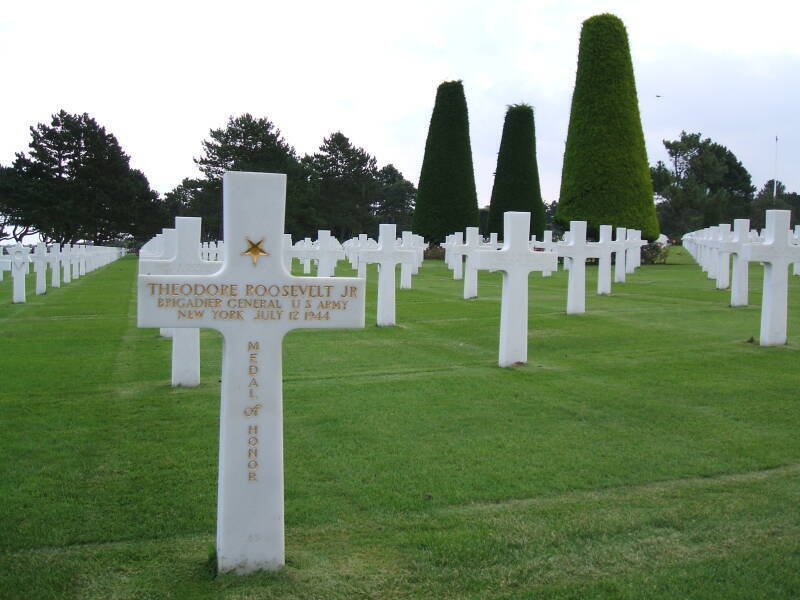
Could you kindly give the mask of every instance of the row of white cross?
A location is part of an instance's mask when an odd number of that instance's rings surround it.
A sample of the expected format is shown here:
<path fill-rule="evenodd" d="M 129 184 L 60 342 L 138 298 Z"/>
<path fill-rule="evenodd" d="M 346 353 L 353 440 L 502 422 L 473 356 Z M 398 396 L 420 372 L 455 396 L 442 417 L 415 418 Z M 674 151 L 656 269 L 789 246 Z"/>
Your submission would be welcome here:
<path fill-rule="evenodd" d="M 213 328 L 223 335 L 216 559 L 219 571 L 249 572 L 261 569 L 278 569 L 284 564 L 282 374 L 282 336 L 296 328 L 364 327 L 365 278 L 292 276 L 285 263 L 294 246 L 283 236 L 286 176 L 276 174 L 229 172 L 223 176 L 224 237 L 227 247 L 221 262 L 201 264 L 198 226 L 193 236 L 178 236 L 174 256 L 162 259 L 161 271 L 148 267 L 154 274 L 140 274 L 138 284 L 138 323 L 140 327 Z M 554 272 L 560 255 L 568 262 L 571 276 L 581 279 L 587 256 L 609 255 L 610 229 L 601 231 L 601 250 L 585 248 L 585 223 L 572 222 L 570 240 L 539 252 L 529 239 L 530 213 L 505 213 L 503 246 L 474 253 L 474 269 L 503 270 L 503 307 L 501 315 L 501 341 L 502 364 L 527 355 L 527 277 L 531 271 Z M 393 300 L 395 265 L 417 262 L 420 246 L 398 247 L 394 226 L 383 226 L 377 243 L 361 238 L 341 246 L 356 247 L 356 264 L 379 264 L 379 297 L 384 287 L 380 280 L 390 280 Z M 642 247 L 636 233 L 618 232 L 616 249 L 621 276 L 638 264 L 637 251 L 629 254 L 627 244 Z M 179 219 L 175 228 L 180 231 L 185 220 Z"/>
<path fill-rule="evenodd" d="M 463 238 L 460 231 L 447 237 L 445 243 L 445 260 L 455 279 L 464 279 L 463 298 L 468 299 L 478 296 L 478 270 L 503 271 L 499 355 L 499 365 L 504 367 L 527 362 L 528 302 L 528 274 L 535 271 L 547 276 L 558 268 L 558 257 L 563 258 L 565 269 L 569 270 L 566 314 L 580 314 L 585 312 L 585 267 L 587 259 L 593 258 L 598 260 L 597 294 L 604 295 L 611 294 L 611 276 L 612 254 L 616 256 L 615 281 L 620 283 L 641 264 L 641 247 L 648 243 L 641 239 L 641 231 L 617 227 L 616 239 L 612 239 L 612 225 L 600 225 L 598 242 L 588 242 L 586 238 L 587 223 L 583 221 L 572 221 L 561 242 L 553 241 L 552 231 L 545 231 L 541 242 L 529 236 L 530 212 L 506 212 L 504 216 L 503 245 L 498 244 L 496 233 L 487 241 L 482 241 L 477 227 L 468 227 Z"/>
<path fill-rule="evenodd" d="M 748 283 L 750 261 L 764 264 L 764 273 L 759 344 L 764 346 L 781 345 L 787 343 L 788 267 L 793 263 L 793 273 L 800 276 L 800 225 L 796 226 L 793 234 L 790 230 L 791 211 L 770 209 L 766 213 L 766 228 L 761 232 L 751 231 L 748 219 L 735 219 L 732 229 L 730 224 L 723 224 L 688 233 L 683 236 L 683 245 L 700 265 L 710 278 L 716 281 L 716 288 L 722 290 L 730 288 L 730 303 L 731 307 L 748 306 Z"/>
<path fill-rule="evenodd" d="M 295 328 L 364 327 L 364 277 L 332 277 L 323 252 L 329 247 L 333 263 L 341 257 L 339 248 L 325 234 L 318 237 L 318 277 L 293 276 L 286 264 L 292 257 L 314 261 L 308 242 L 293 244 L 284 234 L 285 175 L 228 172 L 223 179 L 224 238 L 228 247 L 220 263 L 202 262 L 199 251 L 199 220 L 177 219 L 174 255 L 143 261 L 138 288 L 138 324 L 142 327 L 167 327 L 194 330 L 205 326 L 220 331 L 224 338 L 221 394 L 217 550 L 218 570 L 241 572 L 278 568 L 284 564 L 282 402 L 282 337 Z M 505 213 L 504 246 L 467 256 L 472 268 L 504 271 L 503 306 L 501 316 L 501 365 L 524 361 L 527 351 L 527 280 L 530 270 L 554 271 L 559 254 L 572 261 L 570 271 L 582 276 L 586 256 L 584 223 L 572 223 L 571 240 L 548 252 L 533 249 L 528 238 L 530 213 Z M 341 249 L 360 271 L 365 264 L 378 264 L 378 324 L 394 324 L 395 265 L 408 265 L 409 273 L 419 267 L 425 242 L 405 234 L 398 244 L 395 225 L 381 225 L 377 243 L 360 236 L 343 244 Z M 192 235 L 180 234 L 187 227 Z"/>
<path fill-rule="evenodd" d="M 421 237 L 405 231 L 400 239 L 396 239 L 396 227 L 392 224 L 381 224 L 377 242 L 362 234 L 341 244 L 326 230 L 319 231 L 317 242 L 312 242 L 309 237 L 292 246 L 290 234 L 283 234 L 283 263 L 287 273 L 291 273 L 293 259 L 299 259 L 305 272 L 310 272 L 311 262 L 317 262 L 317 277 L 333 277 L 337 261 L 347 258 L 362 278 L 366 276 L 366 266 L 375 262 L 378 266 L 378 289 L 376 323 L 379 327 L 396 325 L 395 277 L 396 265 L 401 264 L 400 289 L 411 289 L 411 276 L 419 270 L 426 245 Z M 194 217 L 176 217 L 175 228 L 166 228 L 140 249 L 139 275 L 182 275 L 211 274 L 222 269 L 223 261 L 210 261 L 203 258 L 209 245 L 200 243 L 201 219 Z M 172 339 L 172 365 L 171 378 L 173 386 L 197 386 L 200 382 L 200 359 L 199 330 L 186 328 L 161 328 L 161 336 Z M 222 251 L 224 243 L 220 241 L 209 246 Z"/>
<path fill-rule="evenodd" d="M 62 282 L 67 283 L 119 258 L 124 255 L 124 249 L 116 247 L 75 245 L 66 244 L 63 246 L 56 244 L 49 246 L 41 242 L 35 246 L 35 250 L 18 243 L 12 246 L 6 246 L 7 254 L 4 253 L 4 247 L 0 247 L 0 281 L 2 281 L 4 271 L 10 271 L 12 278 L 12 303 L 26 303 L 25 279 L 29 272 L 32 264 L 36 277 L 35 293 L 39 296 L 47 292 L 47 268 L 51 268 L 50 287 L 59 288 Z"/>

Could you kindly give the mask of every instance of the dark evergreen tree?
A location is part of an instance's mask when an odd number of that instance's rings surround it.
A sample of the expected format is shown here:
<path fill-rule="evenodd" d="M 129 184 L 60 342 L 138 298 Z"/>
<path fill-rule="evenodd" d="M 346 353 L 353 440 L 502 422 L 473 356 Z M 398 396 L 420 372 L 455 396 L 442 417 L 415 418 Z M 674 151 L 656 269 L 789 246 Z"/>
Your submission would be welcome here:
<path fill-rule="evenodd" d="M 316 208 L 320 220 L 338 239 L 343 240 L 373 228 L 372 207 L 377 198 L 379 189 L 377 161 L 363 149 L 352 145 L 349 139 L 339 131 L 324 139 L 319 151 L 313 155 L 304 157 L 302 162 L 312 189 L 313 204 Z"/>
<path fill-rule="evenodd" d="M 132 237 L 140 240 L 151 236 L 166 224 L 166 212 L 156 192 L 152 191 L 144 174 L 129 167 L 129 158 L 122 150 L 116 138 L 87 114 L 73 115 L 62 111 L 52 116 L 50 125 L 41 123 L 31 128 L 32 140 L 27 154 L 18 153 L 12 169 L 0 174 L 6 180 L 0 184 L 15 225 L 30 227 L 39 232 L 45 240 L 66 243 L 81 241 L 104 244 Z"/>
<path fill-rule="evenodd" d="M 670 167 L 660 161 L 651 170 L 652 185 L 658 199 L 657 210 L 661 231 L 673 238 L 678 238 L 684 233 L 709 226 L 751 216 L 751 205 L 755 189 L 752 185 L 750 175 L 733 153 L 725 147 L 707 138 L 703 140 L 700 133 L 687 134 L 684 130 L 678 140 L 663 141 L 670 158 Z"/>
<path fill-rule="evenodd" d="M 172 220 L 177 216 L 193 216 L 202 218 L 201 236 L 204 241 L 212 241 L 220 239 L 222 234 L 221 193 L 221 181 L 214 179 L 195 179 L 185 178 L 176 188 L 165 194 L 164 202 Z"/>
<path fill-rule="evenodd" d="M 280 130 L 269 119 L 253 117 L 249 112 L 237 117 L 230 117 L 225 128 L 211 130 L 208 140 L 203 141 L 203 155 L 195 161 L 205 178 L 200 180 L 184 180 L 184 190 L 172 190 L 177 195 L 188 191 L 191 199 L 188 203 L 191 215 L 204 217 L 203 235 L 215 240 L 222 235 L 222 175 L 227 171 L 242 171 L 282 173 L 287 175 L 286 221 L 285 230 L 296 237 L 307 235 L 316 230 L 318 223 L 314 211 L 309 205 L 309 190 L 306 174 L 293 148 L 283 138 Z"/>
<path fill-rule="evenodd" d="M 763 185 L 756 195 L 751 205 L 750 223 L 752 228 L 761 229 L 765 227 L 765 223 L 766 211 L 774 209 L 785 210 L 790 210 L 792 213 L 792 221 L 797 225 L 800 214 L 800 194 L 793 192 L 787 192 L 785 185 L 780 181 L 775 182 L 772 178 Z"/>
<path fill-rule="evenodd" d="M 419 182 L 413 225 L 414 232 L 433 242 L 443 242 L 446 235 L 479 224 L 478 208 L 470 141 L 467 105 L 461 80 L 439 84 L 429 128 Z"/>
<path fill-rule="evenodd" d="M 373 207 L 376 224 L 383 223 L 395 223 L 399 232 L 412 229 L 412 222 L 416 193 L 416 189 L 412 183 L 404 178 L 401 172 L 390 164 L 377 171 L 377 179 L 379 187 Z M 377 234 L 377 228 L 369 233 Z"/>
<path fill-rule="evenodd" d="M 489 228 L 489 206 L 479 208 L 479 232 L 481 236 L 485 237 L 489 237 L 491 232 Z"/>
<path fill-rule="evenodd" d="M 541 195 L 536 154 L 534 115 L 532 106 L 521 104 L 509 107 L 505 117 L 489 210 L 488 231 L 502 234 L 503 226 L 503 214 L 508 211 L 531 212 L 530 233 L 541 239 L 545 228 L 545 210 Z"/>
<path fill-rule="evenodd" d="M 0 241 L 11 240 L 21 243 L 25 236 L 38 233 L 35 227 L 29 223 L 21 210 L 24 206 L 24 199 L 26 195 L 25 187 L 29 184 L 11 167 L 0 167 Z"/>
<path fill-rule="evenodd" d="M 601 224 L 641 229 L 643 238 L 653 240 L 660 234 L 640 117 L 635 82 L 626 30 L 621 20 L 611 14 L 602 14 L 587 19 L 582 26 L 576 79 L 565 151 L 557 218 L 563 226 L 571 220 L 586 220 L 591 233 L 595 234 Z"/>

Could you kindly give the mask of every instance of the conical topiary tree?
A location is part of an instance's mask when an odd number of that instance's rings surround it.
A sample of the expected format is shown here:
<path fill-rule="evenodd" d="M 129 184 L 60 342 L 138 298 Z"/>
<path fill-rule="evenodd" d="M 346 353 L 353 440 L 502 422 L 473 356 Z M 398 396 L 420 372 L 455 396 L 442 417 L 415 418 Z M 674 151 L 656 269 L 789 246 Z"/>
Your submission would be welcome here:
<path fill-rule="evenodd" d="M 657 219 L 627 35 L 624 25 L 620 19 L 609 13 L 588 18 L 582 25 L 576 78 L 563 165 L 560 195 L 556 218 L 564 226 L 571 220 L 586 220 L 590 231 L 596 232 L 599 225 L 604 224 L 640 229 L 643 237 L 652 240 L 659 235 L 659 227 Z"/>
<path fill-rule="evenodd" d="M 461 80 L 439 84 L 429 128 L 419 182 L 413 221 L 413 231 L 432 242 L 442 242 L 447 235 L 456 231 L 463 231 L 466 226 L 478 226 L 479 218 L 469 133 L 467 106 Z"/>
<path fill-rule="evenodd" d="M 534 115 L 533 108 L 527 104 L 511 105 L 507 111 L 502 134 L 490 205 L 488 225 L 489 232 L 496 232 L 502 235 L 503 223 L 503 213 L 510 211 L 518 211 L 531 212 L 531 233 L 542 239 L 545 223 L 545 211 L 541 196 L 536 153 Z"/>

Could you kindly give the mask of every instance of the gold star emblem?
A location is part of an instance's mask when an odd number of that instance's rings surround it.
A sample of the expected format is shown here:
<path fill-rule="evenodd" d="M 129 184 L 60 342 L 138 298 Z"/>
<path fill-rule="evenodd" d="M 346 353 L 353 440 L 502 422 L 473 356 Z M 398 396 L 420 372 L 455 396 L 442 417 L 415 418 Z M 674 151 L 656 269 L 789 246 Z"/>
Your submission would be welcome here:
<path fill-rule="evenodd" d="M 248 248 L 245 251 L 241 252 L 241 255 L 249 255 L 252 259 L 254 267 L 257 263 L 258 259 L 262 256 L 270 256 L 261 246 L 265 238 L 263 238 L 257 242 L 253 242 L 249 237 L 245 237 L 248 244 Z"/>

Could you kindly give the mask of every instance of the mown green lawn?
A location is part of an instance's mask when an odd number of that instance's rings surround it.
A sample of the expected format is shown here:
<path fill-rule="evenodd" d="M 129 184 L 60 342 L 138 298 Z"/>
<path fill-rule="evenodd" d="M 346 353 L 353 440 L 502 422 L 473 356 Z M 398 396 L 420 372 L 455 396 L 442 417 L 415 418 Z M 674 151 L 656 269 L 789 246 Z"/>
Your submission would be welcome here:
<path fill-rule="evenodd" d="M 215 576 L 208 562 L 215 536 L 220 339 L 213 331 L 202 332 L 203 383 L 198 389 L 170 389 L 170 341 L 135 325 L 135 259 L 129 257 L 38 298 L 30 278 L 29 303 L 12 306 L 10 278 L 0 286 L 0 599 L 409 598 L 800 598 L 800 276 L 790 282 L 789 345 L 777 348 L 758 347 L 761 268 L 751 267 L 751 307 L 729 309 L 728 298 L 678 249 L 668 265 L 643 267 L 608 298 L 593 295 L 595 269 L 588 269 L 587 315 L 565 315 L 566 273 L 530 278 L 529 365 L 497 369 L 500 275 L 480 273 L 480 299 L 462 301 L 462 287 L 438 260 L 425 262 L 410 291 L 398 291 L 398 328 L 374 327 L 374 270 L 370 274 L 366 329 L 298 331 L 285 338 L 284 353 L 287 567 L 277 574 Z"/>

